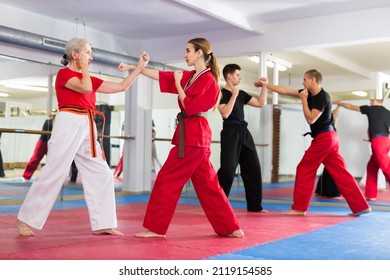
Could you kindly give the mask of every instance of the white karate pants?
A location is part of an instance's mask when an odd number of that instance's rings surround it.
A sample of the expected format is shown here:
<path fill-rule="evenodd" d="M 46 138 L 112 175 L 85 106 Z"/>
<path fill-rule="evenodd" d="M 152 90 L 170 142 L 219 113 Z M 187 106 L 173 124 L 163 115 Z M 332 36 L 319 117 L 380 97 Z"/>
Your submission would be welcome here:
<path fill-rule="evenodd" d="M 18 219 L 32 227 L 38 229 L 42 229 L 62 187 L 66 176 L 70 172 L 68 171 L 74 158 L 80 175 L 83 186 L 85 198 L 88 209 L 91 227 L 92 231 L 108 228 L 117 228 L 117 223 L 113 175 L 110 169 L 102 155 L 101 147 L 97 140 L 95 141 L 98 153 L 96 158 L 91 157 L 90 136 L 90 127 L 87 115 L 83 115 L 66 112 L 60 112 L 56 117 L 51 137 L 48 143 L 48 152 L 45 165 L 40 171 L 37 178 L 33 183 L 21 207 L 18 215 Z M 96 135 L 96 126 L 93 122 L 93 128 Z"/>

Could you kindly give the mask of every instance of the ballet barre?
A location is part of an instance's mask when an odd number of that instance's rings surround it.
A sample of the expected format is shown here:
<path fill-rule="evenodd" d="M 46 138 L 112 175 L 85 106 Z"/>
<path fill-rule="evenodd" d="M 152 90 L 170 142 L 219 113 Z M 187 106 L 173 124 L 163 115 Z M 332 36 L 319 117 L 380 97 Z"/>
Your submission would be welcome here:
<path fill-rule="evenodd" d="M 153 140 L 158 141 L 167 141 L 169 142 L 173 140 L 170 138 L 156 138 Z M 255 146 L 260 147 L 265 147 L 270 145 L 267 144 L 255 144 Z M 217 140 L 212 140 L 211 143 L 215 144 L 219 144 L 221 142 Z"/>
<path fill-rule="evenodd" d="M 51 131 L 34 130 L 24 129 L 20 129 L 4 128 L 0 128 L 0 133 L 13 133 L 30 134 L 49 135 L 51 135 Z M 135 140 L 135 138 L 136 137 L 127 135 L 128 136 L 118 136 L 106 135 L 98 134 L 98 137 L 108 138 L 112 138 L 130 140 Z"/>

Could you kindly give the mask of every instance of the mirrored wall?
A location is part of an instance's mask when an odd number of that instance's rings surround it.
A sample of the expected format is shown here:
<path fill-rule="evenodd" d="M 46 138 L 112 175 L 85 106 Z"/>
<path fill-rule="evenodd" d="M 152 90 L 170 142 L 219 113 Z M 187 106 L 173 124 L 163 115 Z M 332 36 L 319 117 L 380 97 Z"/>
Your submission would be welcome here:
<path fill-rule="evenodd" d="M 1 148 L 5 177 L 0 179 L 6 183 L 15 186 L 29 186 L 31 182 L 38 174 L 41 166 L 45 164 L 45 157 L 28 182 L 23 179 L 24 169 L 32 154 L 43 129 L 43 125 L 50 115 L 58 110 L 54 86 L 57 71 L 63 66 L 36 62 L 8 56 L 0 55 L 0 110 Z M 275 145 L 270 138 L 265 138 L 263 127 L 274 122 L 272 113 L 276 108 L 280 113 L 278 132 L 278 139 L 279 149 L 271 155 L 276 172 L 276 181 L 294 181 L 295 168 L 311 140 L 301 135 L 309 129 L 304 120 L 299 102 L 291 99 L 281 99 L 277 107 L 272 104 L 272 93 L 268 94 L 268 105 L 262 109 L 245 106 L 245 114 L 249 124 L 249 128 L 255 140 L 262 167 L 267 166 L 263 154 L 272 153 L 269 147 Z M 366 121 L 364 117 L 345 110 L 340 113 L 339 133 L 342 153 L 345 158 L 352 174 L 357 178 L 363 177 L 366 163 L 370 154 L 369 147 L 365 141 Z M 125 92 L 110 96 L 97 94 L 97 107 L 109 115 L 108 125 L 105 129 L 106 138 L 105 153 L 109 155 L 108 162 L 115 175 L 123 153 L 125 140 L 123 133 L 123 126 L 125 119 Z M 152 185 L 161 165 L 165 160 L 171 147 L 170 141 L 176 126 L 177 108 L 161 108 L 156 103 L 152 107 L 151 118 L 153 122 L 155 151 L 156 157 L 154 164 L 152 157 L 151 171 Z M 211 160 L 216 170 L 219 168 L 219 155 L 220 151 L 219 136 L 222 126 L 222 120 L 218 110 L 206 113 L 213 131 L 212 155 Z M 258 89 L 250 86 L 257 74 L 244 74 L 243 81 L 247 91 L 256 96 Z M 99 73 L 93 74 L 106 80 L 121 81 L 122 77 Z M 120 191 L 121 182 L 126 170 L 116 175 L 116 185 Z M 72 166 L 64 179 L 67 184 L 72 185 Z M 235 186 L 242 187 L 238 167 Z M 271 81 L 273 77 L 273 70 L 268 68 L 268 76 Z M 367 100 L 353 100 L 357 104 L 365 104 Z M 270 184 L 274 179 L 268 179 L 263 184 Z M 262 110 L 269 110 L 270 114 L 261 114 Z M 322 166 L 318 171 L 318 176 L 322 171 Z M 76 184 L 81 179 L 76 177 Z M 358 155 L 357 150 L 361 151 Z"/>

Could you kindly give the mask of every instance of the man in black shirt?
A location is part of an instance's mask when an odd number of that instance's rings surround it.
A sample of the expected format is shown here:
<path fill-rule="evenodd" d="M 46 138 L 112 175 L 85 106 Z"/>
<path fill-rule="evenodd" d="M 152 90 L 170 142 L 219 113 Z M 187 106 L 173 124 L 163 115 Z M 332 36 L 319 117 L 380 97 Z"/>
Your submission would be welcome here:
<path fill-rule="evenodd" d="M 390 111 L 383 106 L 383 101 L 379 99 L 370 99 L 370 106 L 367 105 L 359 106 L 353 104 L 342 102 L 333 102 L 345 108 L 360 112 L 368 117 L 368 132 L 371 145 L 372 154 L 367 164 L 367 173 L 365 189 L 365 195 L 367 200 L 375 200 L 377 196 L 378 171 L 381 169 L 387 181 L 390 182 L 390 159 L 389 155 L 390 147 L 389 131 L 390 123 Z"/>
<path fill-rule="evenodd" d="M 311 135 L 313 139 L 310 146 L 297 166 L 293 197 L 293 204 L 290 210 L 283 212 L 287 215 L 305 215 L 308 209 L 315 182 L 317 170 L 322 162 L 330 174 L 352 211 L 350 215 L 355 216 L 371 212 L 371 209 L 367 203 L 354 177 L 347 171 L 345 161 L 339 152 L 339 140 L 336 132 L 334 128 L 334 122 L 332 114 L 332 104 L 330 96 L 321 86 L 322 78 L 322 74 L 315 69 L 307 71 L 304 75 L 303 80 L 304 89 L 299 90 L 277 85 L 268 84 L 267 88 L 280 94 L 296 97 L 301 99 L 304 116 L 311 129 Z M 254 82 L 260 85 L 260 81 Z"/>
<path fill-rule="evenodd" d="M 222 96 L 218 108 L 223 118 L 223 128 L 220 135 L 221 142 L 220 163 L 220 168 L 217 173 L 220 184 L 227 196 L 229 196 L 237 167 L 239 163 L 245 190 L 248 212 L 266 212 L 262 206 L 262 183 L 261 168 L 257 152 L 252 135 L 247 128 L 248 123 L 244 120 L 244 105 L 247 104 L 254 107 L 262 107 L 266 100 L 267 88 L 263 87 L 261 92 L 257 98 L 250 95 L 244 91 L 237 88 L 241 80 L 240 73 L 241 67 L 236 64 L 227 64 L 223 70 L 223 75 L 226 81 L 226 86 L 222 90 Z M 262 82 L 266 84 L 266 78 Z"/>

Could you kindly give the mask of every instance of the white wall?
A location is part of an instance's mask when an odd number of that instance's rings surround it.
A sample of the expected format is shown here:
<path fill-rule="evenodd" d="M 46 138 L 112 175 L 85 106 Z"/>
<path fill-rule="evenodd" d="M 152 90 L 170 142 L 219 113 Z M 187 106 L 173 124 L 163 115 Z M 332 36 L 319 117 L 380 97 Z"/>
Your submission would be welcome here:
<path fill-rule="evenodd" d="M 302 108 L 301 104 L 291 104 L 287 105 L 281 105 L 280 138 L 280 158 L 279 173 L 283 175 L 295 175 L 296 167 L 302 157 L 304 152 L 310 144 L 311 140 L 310 136 L 303 137 L 302 134 L 311 130 L 310 129 L 303 116 Z"/>

